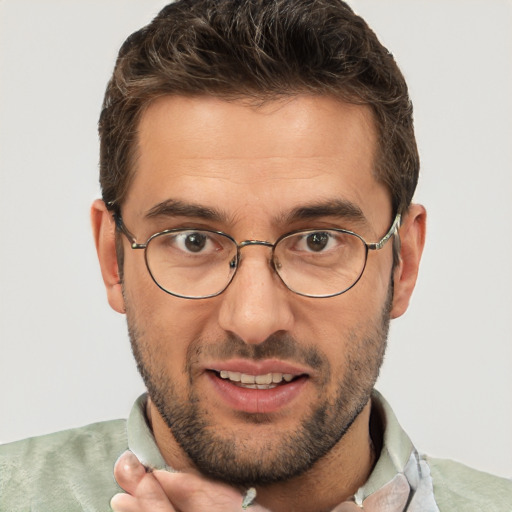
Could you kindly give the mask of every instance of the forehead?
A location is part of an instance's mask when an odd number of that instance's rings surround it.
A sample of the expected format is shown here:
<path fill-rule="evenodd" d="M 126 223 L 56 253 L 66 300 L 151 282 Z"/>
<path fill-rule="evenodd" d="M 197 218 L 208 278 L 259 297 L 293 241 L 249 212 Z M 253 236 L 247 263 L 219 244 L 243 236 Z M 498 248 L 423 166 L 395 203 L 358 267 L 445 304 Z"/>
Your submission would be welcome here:
<path fill-rule="evenodd" d="M 241 209 L 248 213 L 284 213 L 305 203 L 341 198 L 355 203 L 364 211 L 376 197 L 385 208 L 389 201 L 387 191 L 374 177 L 377 136 L 371 112 L 368 107 L 350 104 L 326 96 L 299 96 L 255 106 L 241 100 L 229 102 L 218 98 L 169 96 L 161 98 L 152 103 L 141 118 L 134 178 L 125 204 L 141 216 L 157 203 L 171 199 L 199 204 L 216 209 Z"/>

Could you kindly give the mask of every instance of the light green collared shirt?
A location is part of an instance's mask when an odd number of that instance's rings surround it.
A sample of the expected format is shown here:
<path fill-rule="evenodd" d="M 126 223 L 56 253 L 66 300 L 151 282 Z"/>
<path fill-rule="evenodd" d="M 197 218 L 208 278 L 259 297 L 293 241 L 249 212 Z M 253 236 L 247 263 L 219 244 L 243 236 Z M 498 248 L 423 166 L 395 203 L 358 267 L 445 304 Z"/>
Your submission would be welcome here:
<path fill-rule="evenodd" d="M 146 394 L 136 401 L 128 419 L 104 422 L 0 446 L 0 512 L 71 512 L 76 511 L 105 512 L 110 510 L 109 503 L 112 496 L 121 491 L 113 478 L 113 468 L 116 460 L 128 448 L 147 466 L 160 469 L 169 469 L 159 451 L 145 417 Z M 352 499 L 337 506 L 333 512 L 367 511 L 374 512 L 512 512 L 512 482 L 508 480 L 474 470 L 460 464 L 419 455 L 406 434 L 401 428 L 387 402 L 376 392 L 373 398 L 372 415 L 377 415 L 383 427 L 382 447 L 379 458 L 368 480 Z"/>

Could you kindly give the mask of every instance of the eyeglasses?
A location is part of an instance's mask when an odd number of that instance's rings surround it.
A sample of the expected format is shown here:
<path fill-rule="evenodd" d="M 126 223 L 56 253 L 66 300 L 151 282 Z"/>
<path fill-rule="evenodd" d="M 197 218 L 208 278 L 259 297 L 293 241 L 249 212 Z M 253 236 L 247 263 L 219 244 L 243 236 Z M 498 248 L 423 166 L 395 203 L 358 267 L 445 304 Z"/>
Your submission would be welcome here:
<path fill-rule="evenodd" d="M 174 296 L 190 299 L 201 299 L 214 297 L 224 292 L 233 279 L 242 261 L 241 248 L 260 245 L 271 249 L 270 264 L 286 287 L 298 295 L 315 298 L 325 298 L 342 294 L 354 286 L 360 279 L 365 269 L 369 250 L 380 250 L 398 230 L 401 216 L 397 214 L 390 228 L 381 240 L 375 243 L 368 243 L 358 234 L 342 229 L 311 229 L 294 231 L 281 236 L 273 244 L 267 241 L 249 240 L 238 242 L 228 234 L 218 231 L 203 229 L 169 229 L 154 234 L 143 244 L 139 244 L 125 226 L 119 214 L 114 214 L 117 229 L 127 237 L 133 249 L 143 249 L 147 268 L 153 280 L 160 289 Z"/>

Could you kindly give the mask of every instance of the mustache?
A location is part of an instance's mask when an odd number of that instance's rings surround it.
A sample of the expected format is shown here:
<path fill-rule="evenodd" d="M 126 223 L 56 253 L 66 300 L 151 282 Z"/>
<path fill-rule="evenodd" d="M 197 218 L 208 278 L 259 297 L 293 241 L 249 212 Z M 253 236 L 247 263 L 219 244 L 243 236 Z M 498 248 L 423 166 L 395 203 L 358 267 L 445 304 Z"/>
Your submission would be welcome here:
<path fill-rule="evenodd" d="M 191 346 L 188 361 L 191 361 L 195 357 L 199 356 L 217 359 L 242 358 L 257 361 L 273 358 L 291 362 L 297 362 L 328 374 L 330 369 L 330 365 L 326 356 L 319 351 L 314 345 L 306 346 L 301 344 L 292 336 L 286 333 L 274 333 L 262 342 L 255 344 L 248 344 L 239 337 L 230 333 L 225 337 L 223 341 L 212 344 L 199 340 Z"/>

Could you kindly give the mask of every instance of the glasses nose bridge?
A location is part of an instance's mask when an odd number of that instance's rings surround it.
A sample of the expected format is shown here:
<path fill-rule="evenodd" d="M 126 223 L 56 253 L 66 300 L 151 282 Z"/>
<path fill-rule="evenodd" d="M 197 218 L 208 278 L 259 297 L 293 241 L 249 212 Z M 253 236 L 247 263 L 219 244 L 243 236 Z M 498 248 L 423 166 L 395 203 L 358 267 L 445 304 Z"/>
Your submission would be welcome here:
<path fill-rule="evenodd" d="M 257 246 L 262 246 L 267 247 L 271 250 L 271 254 L 269 260 L 268 260 L 273 270 L 275 270 L 274 260 L 274 256 L 275 244 L 267 241 L 259 240 L 244 240 L 244 241 L 237 243 L 237 250 L 239 263 L 241 263 L 242 259 L 241 249 L 246 247 Z"/>
<path fill-rule="evenodd" d="M 255 246 L 260 245 L 274 249 L 275 245 L 270 242 L 266 241 L 256 240 L 246 240 L 237 244 L 237 249 L 241 249 L 248 246 Z"/>

